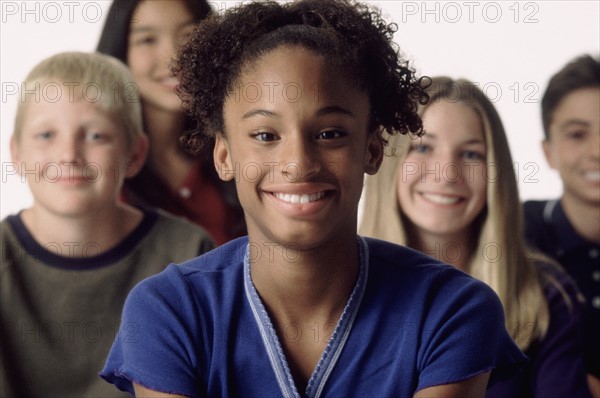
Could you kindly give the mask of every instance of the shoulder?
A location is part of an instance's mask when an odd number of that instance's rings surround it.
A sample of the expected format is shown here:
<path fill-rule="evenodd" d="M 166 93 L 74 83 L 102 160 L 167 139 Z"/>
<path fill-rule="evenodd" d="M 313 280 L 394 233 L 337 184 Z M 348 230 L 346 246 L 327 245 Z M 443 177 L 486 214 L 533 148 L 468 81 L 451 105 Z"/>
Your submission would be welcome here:
<path fill-rule="evenodd" d="M 247 243 L 247 237 L 242 237 L 220 246 L 201 255 L 176 264 L 172 263 L 166 267 L 163 271 L 148 278 L 139 283 L 135 288 L 136 292 L 142 291 L 161 292 L 165 286 L 179 287 L 183 285 L 196 284 L 201 284 L 224 275 L 232 274 L 242 278 L 244 257 L 246 253 Z"/>
<path fill-rule="evenodd" d="M 418 251 L 407 247 L 372 238 L 363 238 L 367 243 L 369 250 L 370 264 L 376 274 L 380 272 L 397 278 L 393 283 L 406 284 L 412 286 L 411 290 L 417 290 L 416 286 L 428 285 L 428 287 L 447 288 L 451 290 L 457 287 L 468 289 L 482 289 L 495 295 L 487 285 L 452 266 L 444 263 Z"/>
<path fill-rule="evenodd" d="M 9 215 L 0 222 L 0 243 L 2 247 L 2 264 L 6 263 L 9 257 L 13 259 L 22 257 L 23 251 L 36 245 L 35 241 L 28 231 L 18 215 Z"/>
<path fill-rule="evenodd" d="M 538 201 L 530 200 L 532 201 L 527 201 L 523 204 L 524 228 L 525 239 L 531 244 L 544 250 L 552 240 L 548 234 L 552 232 L 545 219 L 545 213 L 550 203 L 555 202 L 550 200 Z"/>
<path fill-rule="evenodd" d="M 24 228 L 24 226 L 20 220 L 19 215 L 9 215 L 0 221 L 0 230 L 2 234 L 0 237 L 4 240 L 6 236 L 14 236 L 18 234 L 20 229 Z"/>
<path fill-rule="evenodd" d="M 532 223 L 536 224 L 543 223 L 544 214 L 544 210 L 549 202 L 552 202 L 548 200 L 531 200 L 523 203 L 523 211 L 526 224 Z"/>
<path fill-rule="evenodd" d="M 0 230 L 2 235 L 1 236 L 1 237 L 4 242 L 5 236 L 7 234 L 15 235 L 14 234 L 13 227 L 11 226 L 11 222 L 10 220 L 17 216 L 11 215 L 10 215 L 1 220 L 0 223 Z"/>
<path fill-rule="evenodd" d="M 546 261 L 538 260 L 536 264 L 542 285 L 544 295 L 548 303 L 552 318 L 553 313 L 559 308 L 566 308 L 571 313 L 578 310 L 582 305 L 584 299 L 578 288 L 576 283 L 572 277 L 557 263 L 550 260 Z"/>
<path fill-rule="evenodd" d="M 160 291 L 165 285 L 193 285 L 194 289 L 202 290 L 203 286 L 209 285 L 216 280 L 222 281 L 225 278 L 242 278 L 244 257 L 246 253 L 247 243 L 247 237 L 242 237 L 220 246 L 201 255 L 176 265 L 174 264 L 169 265 L 164 271 L 142 282 L 142 289 Z M 228 287 L 225 283 L 224 287 Z"/>
<path fill-rule="evenodd" d="M 161 209 L 154 209 L 157 215 L 157 219 L 156 224 L 161 228 L 159 228 L 164 235 L 175 233 L 178 237 L 185 236 L 192 238 L 196 237 L 201 238 L 206 238 L 210 239 L 210 236 L 206 230 L 199 226 L 190 222 L 182 217 L 173 215 Z"/>
<path fill-rule="evenodd" d="M 20 258 L 19 252 L 23 250 L 23 247 L 17 237 L 18 232 L 13 224 L 16 217 L 15 215 L 9 215 L 0 222 L 0 242 L 2 254 L 0 265 L 0 269 L 5 269 L 16 259 Z"/>
<path fill-rule="evenodd" d="M 210 235 L 201 227 L 192 223 L 181 217 L 175 216 L 159 209 L 149 210 L 150 216 L 155 217 L 155 221 L 151 227 L 147 232 L 147 241 L 158 250 L 181 253 L 181 256 L 177 262 L 184 261 L 206 252 L 214 248 L 214 242 Z"/>
<path fill-rule="evenodd" d="M 247 245 L 247 238 L 239 238 L 197 257 L 179 264 L 171 264 L 161 272 L 150 277 L 137 284 L 128 297 L 126 306 L 128 310 L 139 308 L 145 313 L 153 313 L 154 309 L 149 308 L 169 308 L 167 312 L 191 314 L 199 314 L 199 308 L 214 310 L 218 308 L 225 308 L 234 302 L 240 291 L 243 291 L 243 263 Z"/>
<path fill-rule="evenodd" d="M 457 269 L 409 248 L 374 239 L 365 238 L 369 252 L 369 274 L 370 294 L 378 300 L 369 299 L 390 310 L 386 312 L 386 317 L 391 319 L 395 317 L 397 325 L 408 325 L 415 338 L 413 343 L 418 349 L 416 364 L 419 373 L 418 390 L 444 384 L 459 383 L 473 376 L 493 369 L 492 382 L 509 376 L 524 361 L 524 356 L 509 336 L 506 330 L 502 305 L 497 295 L 488 285 Z"/>
<path fill-rule="evenodd" d="M 499 325 L 503 323 L 503 312 L 501 302 L 491 287 L 471 276 L 457 269 L 410 248 L 370 238 L 365 238 L 369 248 L 369 287 L 379 299 L 386 302 L 393 301 L 417 318 L 423 318 L 427 324 L 445 323 L 448 317 L 464 317 L 471 322 L 484 317 L 484 322 L 496 323 L 499 318 Z"/>

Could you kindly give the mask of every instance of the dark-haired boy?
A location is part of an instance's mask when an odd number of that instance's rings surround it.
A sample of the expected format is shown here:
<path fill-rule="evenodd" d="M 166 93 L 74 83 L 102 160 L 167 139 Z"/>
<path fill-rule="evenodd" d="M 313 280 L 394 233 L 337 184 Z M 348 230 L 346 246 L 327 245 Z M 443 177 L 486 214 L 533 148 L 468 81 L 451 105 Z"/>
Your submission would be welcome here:
<path fill-rule="evenodd" d="M 545 201 L 529 201 L 524 204 L 526 225 L 525 233 L 529 242 L 560 262 L 574 278 L 587 300 L 583 324 L 585 363 L 593 396 L 600 397 L 600 304 L 600 62 L 587 54 L 572 60 L 552 77 L 542 100 L 542 117 L 545 136 L 542 143 L 545 156 L 550 166 L 558 171 L 563 184 L 563 193 L 560 199 Z"/>

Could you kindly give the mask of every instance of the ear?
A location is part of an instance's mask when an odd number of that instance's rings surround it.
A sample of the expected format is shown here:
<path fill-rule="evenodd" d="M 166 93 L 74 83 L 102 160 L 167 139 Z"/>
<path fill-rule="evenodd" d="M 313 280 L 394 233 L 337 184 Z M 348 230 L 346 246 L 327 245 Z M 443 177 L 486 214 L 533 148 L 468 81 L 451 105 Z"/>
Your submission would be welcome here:
<path fill-rule="evenodd" d="M 217 133 L 213 152 L 214 164 L 218 174 L 222 181 L 229 181 L 235 178 L 235 171 L 231 157 L 230 149 L 229 144 L 223 133 Z"/>
<path fill-rule="evenodd" d="M 146 160 L 148 153 L 149 147 L 149 143 L 147 135 L 143 133 L 138 135 L 138 136 L 132 144 L 129 162 L 128 162 L 126 171 L 125 172 L 125 177 L 129 178 L 133 177 L 139 173 L 143 166 Z"/>
<path fill-rule="evenodd" d="M 14 132 L 10 139 L 10 149 L 11 159 L 13 163 L 17 164 L 17 165 L 21 163 L 20 152 L 19 145 L 17 141 L 16 134 L 15 136 Z M 20 173 L 21 168 L 17 166 L 18 174 L 21 175 L 21 171 Z"/>
<path fill-rule="evenodd" d="M 383 139 L 380 131 L 377 130 L 369 134 L 365 156 L 364 163 L 365 172 L 370 175 L 376 174 L 380 167 L 383 160 L 384 150 Z"/>
<path fill-rule="evenodd" d="M 552 169 L 555 169 L 553 154 L 552 148 L 553 144 L 549 139 L 550 138 L 547 138 L 542 141 L 542 148 L 547 162 Z"/>

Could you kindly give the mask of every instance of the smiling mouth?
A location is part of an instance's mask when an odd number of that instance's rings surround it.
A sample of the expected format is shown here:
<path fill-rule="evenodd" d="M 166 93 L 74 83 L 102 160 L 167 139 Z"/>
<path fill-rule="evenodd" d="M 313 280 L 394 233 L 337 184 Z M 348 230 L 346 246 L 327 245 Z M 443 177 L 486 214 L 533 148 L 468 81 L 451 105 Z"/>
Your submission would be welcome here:
<path fill-rule="evenodd" d="M 583 175 L 585 180 L 593 182 L 597 182 L 600 181 L 600 171 L 592 171 L 588 172 L 585 172 Z"/>
<path fill-rule="evenodd" d="M 452 205 L 461 202 L 463 198 L 455 196 L 450 196 L 437 194 L 427 193 L 421 193 L 420 195 L 425 199 L 430 202 L 437 204 L 446 205 Z"/>
<path fill-rule="evenodd" d="M 326 191 L 323 191 L 312 194 L 292 194 L 272 192 L 272 195 L 281 200 L 287 203 L 298 204 L 306 204 L 317 201 L 321 199 L 326 196 Z"/>

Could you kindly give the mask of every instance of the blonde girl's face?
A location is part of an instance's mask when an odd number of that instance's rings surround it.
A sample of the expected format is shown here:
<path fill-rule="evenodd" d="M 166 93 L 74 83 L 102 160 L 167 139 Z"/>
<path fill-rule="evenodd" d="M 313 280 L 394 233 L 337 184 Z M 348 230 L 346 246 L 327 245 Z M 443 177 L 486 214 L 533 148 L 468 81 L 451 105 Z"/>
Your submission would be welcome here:
<path fill-rule="evenodd" d="M 127 59 L 127 63 L 131 70 L 139 89 L 139 93 L 145 105 L 164 111 L 173 112 L 182 112 L 181 100 L 177 95 L 175 89 L 179 82 L 172 74 L 170 70 L 170 65 L 179 47 L 186 42 L 193 29 L 194 17 L 183 1 L 173 1 L 147 0 L 139 3 L 131 19 Z"/>
<path fill-rule="evenodd" d="M 417 233 L 441 236 L 458 236 L 469 233 L 471 224 L 485 207 L 487 198 L 486 190 L 487 175 L 486 162 L 487 154 L 482 122 L 475 110 L 467 105 L 440 100 L 427 108 L 423 116 L 425 135 L 413 141 L 406 157 L 400 165 L 398 172 L 397 190 L 400 209 L 414 226 Z"/>

